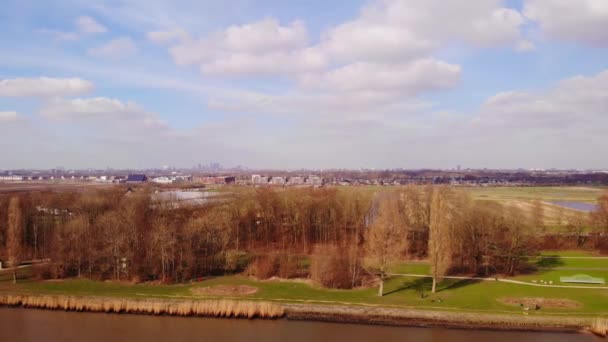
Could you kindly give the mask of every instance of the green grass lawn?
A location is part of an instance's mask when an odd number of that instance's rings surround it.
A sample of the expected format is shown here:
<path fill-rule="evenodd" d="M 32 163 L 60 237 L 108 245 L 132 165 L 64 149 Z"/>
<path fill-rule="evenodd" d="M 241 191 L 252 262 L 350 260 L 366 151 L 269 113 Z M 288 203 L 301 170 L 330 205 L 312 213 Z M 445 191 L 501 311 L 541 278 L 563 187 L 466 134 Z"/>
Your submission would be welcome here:
<path fill-rule="evenodd" d="M 545 250 L 540 252 L 541 257 L 542 256 L 550 256 L 573 257 L 600 257 L 599 253 L 595 251 L 579 250 L 557 250 L 559 251 L 551 250 Z M 606 258 L 608 259 L 608 255 Z"/>
<path fill-rule="evenodd" d="M 247 285 L 257 287 L 258 293 L 240 297 L 255 300 L 269 300 L 285 302 L 301 302 L 390 306 L 450 310 L 462 310 L 478 312 L 503 312 L 521 314 L 522 310 L 518 305 L 508 305 L 501 302 L 500 298 L 543 298 L 566 299 L 579 303 L 579 307 L 559 308 L 542 308 L 540 312 L 547 314 L 608 315 L 608 290 L 607 285 L 602 289 L 551 288 L 522 285 L 491 281 L 480 281 L 447 279 L 440 283 L 438 292 L 434 294 L 430 293 L 431 285 L 431 278 L 423 278 L 396 276 L 385 281 L 385 297 L 377 297 L 377 287 L 348 290 L 333 290 L 317 287 L 301 281 L 260 281 L 242 276 L 226 276 L 211 278 L 196 283 L 176 285 L 131 284 L 130 283 L 92 281 L 84 279 L 72 279 L 61 281 L 29 281 L 25 270 L 21 270 L 21 281 L 16 285 L 12 285 L 12 275 L 7 272 L 0 272 L 0 291 L 45 294 L 84 295 L 138 298 L 202 298 L 192 292 L 193 288 L 220 285 Z M 608 280 L 607 259 L 563 259 L 568 267 L 577 268 L 605 267 L 605 270 L 582 270 L 544 269 L 532 274 L 518 276 L 513 279 L 529 282 L 533 280 L 551 280 L 556 285 L 565 285 L 559 282 L 559 276 L 570 276 L 581 273 L 596 277 L 602 277 Z M 429 274 L 429 263 L 416 261 L 401 263 L 393 267 L 392 272 L 403 273 Z M 543 255 L 581 256 L 590 255 L 585 252 L 577 251 L 560 252 L 546 251 Z"/>
<path fill-rule="evenodd" d="M 227 285 L 246 285 L 258 287 L 258 292 L 252 295 L 242 297 L 259 300 L 273 300 L 285 302 L 333 303 L 338 304 L 368 304 L 384 306 L 393 306 L 434 309 L 521 313 L 521 307 L 500 303 L 499 298 L 552 298 L 573 300 L 580 303 L 580 307 L 563 309 L 543 308 L 542 313 L 591 315 L 608 314 L 608 290 L 590 290 L 535 287 L 489 281 L 470 281 L 448 280 L 441 283 L 436 294 L 430 294 L 431 279 L 425 278 L 393 277 L 386 282 L 384 297 L 377 297 L 377 288 L 372 288 L 349 290 L 332 290 L 315 287 L 305 283 L 285 281 L 258 281 L 240 276 L 226 276 L 211 279 L 188 285 L 137 285 L 109 282 L 99 282 L 87 280 L 68 280 L 60 282 L 25 282 L 18 284 L 16 290 L 41 294 L 89 295 L 100 296 L 138 298 L 201 298 L 191 293 L 191 288 L 202 286 Z"/>
<path fill-rule="evenodd" d="M 428 262 L 422 261 L 412 261 L 408 262 L 403 262 L 393 266 L 390 271 L 391 273 L 412 274 L 430 274 L 430 266 Z"/>

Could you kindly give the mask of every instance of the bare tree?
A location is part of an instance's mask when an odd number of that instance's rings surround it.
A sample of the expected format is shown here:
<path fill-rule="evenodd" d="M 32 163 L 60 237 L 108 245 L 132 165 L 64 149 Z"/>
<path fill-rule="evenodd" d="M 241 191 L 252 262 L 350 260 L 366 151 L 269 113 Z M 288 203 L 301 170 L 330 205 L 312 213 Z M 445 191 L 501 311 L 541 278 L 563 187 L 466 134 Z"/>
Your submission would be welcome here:
<path fill-rule="evenodd" d="M 378 295 L 383 297 L 384 282 L 389 265 L 398 259 L 403 249 L 405 241 L 404 228 L 404 221 L 401 216 L 399 210 L 399 198 L 393 193 L 383 193 L 378 195 L 376 199 L 377 213 L 367 233 L 366 240 L 366 249 L 369 266 L 379 272 L 380 283 Z"/>
<path fill-rule="evenodd" d="M 520 208 L 512 206 L 505 209 L 503 221 L 504 234 L 503 239 L 498 239 L 498 243 L 503 243 L 500 254 L 502 255 L 505 262 L 504 269 L 506 274 L 513 275 L 520 265 L 524 264 L 528 256 L 534 253 L 530 245 L 530 222 L 526 219 L 525 212 Z"/>
<path fill-rule="evenodd" d="M 431 265 L 432 279 L 432 293 L 436 292 L 437 280 L 446 274 L 451 265 L 452 251 L 451 246 L 452 226 L 454 218 L 453 204 L 450 200 L 451 190 L 445 187 L 433 189 L 431 208 L 429 235 L 428 252 Z"/>
<path fill-rule="evenodd" d="M 101 234 L 102 242 L 104 247 L 101 251 L 103 263 L 102 261 L 103 270 L 107 271 L 111 268 L 113 276 L 116 280 L 120 280 L 120 276 L 122 268 L 122 260 L 127 243 L 126 244 L 127 239 L 125 225 L 122 221 L 120 215 L 117 211 L 108 211 L 99 217 L 97 224 L 98 224 L 101 230 Z"/>
<path fill-rule="evenodd" d="M 579 211 L 571 211 L 570 215 L 569 213 L 568 223 L 566 227 L 569 233 L 573 235 L 576 239 L 577 247 L 581 247 L 584 243 L 584 234 L 585 228 L 589 226 L 589 215 L 583 212 Z"/>
<path fill-rule="evenodd" d="M 152 243 L 155 253 L 160 256 L 161 266 L 161 279 L 164 283 L 167 279 L 167 275 L 172 267 L 175 247 L 177 241 L 174 232 L 166 218 L 162 217 L 158 217 L 152 225 Z"/>
<path fill-rule="evenodd" d="M 86 236 L 90 229 L 89 221 L 84 216 L 79 216 L 70 220 L 64 225 L 64 229 L 59 233 L 59 247 L 61 255 L 61 259 L 66 264 L 72 267 L 75 267 L 77 272 L 77 276 L 81 278 L 82 267 L 84 260 L 84 256 L 86 252 L 85 242 Z"/>
<path fill-rule="evenodd" d="M 23 224 L 23 220 L 19 197 L 12 197 L 9 202 L 8 211 L 8 223 L 7 246 L 8 261 L 10 262 L 13 272 L 13 282 L 17 283 L 17 268 L 21 262 L 22 254 Z"/>

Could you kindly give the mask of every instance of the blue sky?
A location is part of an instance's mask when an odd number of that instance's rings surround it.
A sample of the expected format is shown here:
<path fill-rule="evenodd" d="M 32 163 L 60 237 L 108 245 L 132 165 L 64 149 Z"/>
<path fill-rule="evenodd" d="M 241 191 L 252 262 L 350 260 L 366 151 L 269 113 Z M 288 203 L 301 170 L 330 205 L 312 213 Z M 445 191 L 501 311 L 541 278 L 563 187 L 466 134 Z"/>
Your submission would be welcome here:
<path fill-rule="evenodd" d="M 149 167 L 170 165 L 186 167 L 208 162 L 264 168 L 448 168 L 453 166 L 503 168 L 608 168 L 605 159 L 598 158 L 608 147 L 608 35 L 608 2 L 604 0 L 513 0 L 422 1 L 408 0 L 326 1 L 201 1 L 119 0 L 94 2 L 81 0 L 27 1 L 6 0 L 0 8 L 0 114 L 0 169 L 28 168 Z"/>

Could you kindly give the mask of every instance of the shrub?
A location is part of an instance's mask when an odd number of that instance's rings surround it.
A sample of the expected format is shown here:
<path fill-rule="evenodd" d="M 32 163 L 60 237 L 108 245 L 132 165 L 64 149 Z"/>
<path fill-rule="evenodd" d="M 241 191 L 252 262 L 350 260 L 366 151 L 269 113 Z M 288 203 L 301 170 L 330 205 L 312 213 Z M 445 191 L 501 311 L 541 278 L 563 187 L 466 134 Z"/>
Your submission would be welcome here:
<path fill-rule="evenodd" d="M 326 245 L 318 245 L 314 248 L 311 261 L 310 272 L 311 279 L 316 283 L 324 287 L 340 289 L 348 289 L 360 283 L 359 274 L 359 269 L 358 260 L 354 266 L 351 261 L 357 258 L 349 258 L 349 253 L 343 253 L 343 249 L 336 246 Z"/>
<path fill-rule="evenodd" d="M 265 255 L 261 256 L 257 256 L 253 261 L 247 268 L 247 274 L 255 277 L 259 279 L 267 279 L 278 275 L 279 269 L 279 264 L 277 255 Z"/>

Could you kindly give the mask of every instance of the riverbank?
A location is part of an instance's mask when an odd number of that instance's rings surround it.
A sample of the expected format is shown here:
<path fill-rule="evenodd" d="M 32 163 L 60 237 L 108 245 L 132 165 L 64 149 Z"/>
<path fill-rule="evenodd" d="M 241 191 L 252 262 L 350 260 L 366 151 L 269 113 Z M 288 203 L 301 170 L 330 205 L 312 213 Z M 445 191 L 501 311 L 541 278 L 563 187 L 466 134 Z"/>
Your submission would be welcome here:
<path fill-rule="evenodd" d="M 591 323 L 591 319 L 580 317 L 525 316 L 502 314 L 488 314 L 457 312 L 450 312 L 410 309 L 353 307 L 349 306 L 297 304 L 285 304 L 285 318 L 293 320 L 299 320 L 380 325 L 417 327 L 435 327 L 482 330 L 515 331 L 564 332 L 574 333 L 587 331 Z"/>
<path fill-rule="evenodd" d="M 0 298 L 0 306 L 76 311 L 158 315 L 223 317 L 228 318 L 251 318 L 299 320 L 380 325 L 423 327 L 436 327 L 470 329 L 505 330 L 559 332 L 578 332 L 587 331 L 593 319 L 583 317 L 525 316 L 506 314 L 487 314 L 392 308 L 339 305 L 295 304 L 245 300 L 217 300 L 145 299 L 111 298 L 87 296 L 43 295 L 3 294 Z"/>

